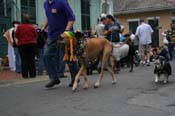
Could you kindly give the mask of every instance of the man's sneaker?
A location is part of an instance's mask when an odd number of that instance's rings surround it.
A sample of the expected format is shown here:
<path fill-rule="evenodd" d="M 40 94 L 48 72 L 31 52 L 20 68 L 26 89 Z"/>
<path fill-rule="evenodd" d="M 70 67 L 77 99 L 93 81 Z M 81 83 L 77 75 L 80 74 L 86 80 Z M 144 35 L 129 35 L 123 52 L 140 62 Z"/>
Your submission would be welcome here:
<path fill-rule="evenodd" d="M 145 65 L 145 61 L 141 61 L 140 64 L 144 66 Z"/>
<path fill-rule="evenodd" d="M 69 82 L 69 87 L 73 87 L 73 82 L 71 82 L 70 84 Z"/>
<path fill-rule="evenodd" d="M 45 86 L 46 88 L 50 88 L 57 84 L 60 84 L 61 83 L 60 80 L 52 80 L 47 84 Z"/>
<path fill-rule="evenodd" d="M 147 62 L 147 66 L 150 66 L 150 62 Z"/>

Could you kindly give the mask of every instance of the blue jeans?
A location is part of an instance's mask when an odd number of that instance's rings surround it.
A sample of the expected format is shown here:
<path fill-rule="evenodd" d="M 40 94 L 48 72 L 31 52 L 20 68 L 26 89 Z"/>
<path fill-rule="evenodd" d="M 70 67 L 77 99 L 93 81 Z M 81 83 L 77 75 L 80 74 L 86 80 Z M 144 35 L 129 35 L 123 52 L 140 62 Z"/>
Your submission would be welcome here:
<path fill-rule="evenodd" d="M 62 74 L 60 75 L 63 76 L 64 76 L 65 69 L 65 65 L 66 65 L 65 61 L 62 60 L 60 63 L 61 65 L 60 64 Z"/>
<path fill-rule="evenodd" d="M 71 75 L 71 81 L 74 81 L 75 79 L 76 74 L 78 73 L 79 69 L 77 62 L 67 62 L 67 64 L 68 64 Z"/>
<path fill-rule="evenodd" d="M 173 52 L 175 44 L 173 43 L 169 43 L 169 48 L 170 60 L 173 60 Z"/>
<path fill-rule="evenodd" d="M 53 80 L 57 80 L 64 74 L 65 68 L 65 63 L 63 60 L 64 52 L 64 48 L 57 48 L 56 46 L 56 42 L 54 41 L 48 41 L 48 43 L 44 53 L 44 63 L 46 67 L 46 69 L 50 79 Z M 76 62 L 66 62 L 68 64 L 71 75 L 71 80 L 74 81 L 75 79 L 75 77 L 79 70 L 78 66 Z"/>
<path fill-rule="evenodd" d="M 16 47 L 14 47 L 15 58 L 16 72 L 20 73 L 21 71 L 21 59 L 18 48 Z"/>
<path fill-rule="evenodd" d="M 61 75 L 62 74 L 63 74 L 61 67 L 61 63 L 63 59 L 64 51 L 62 48 L 58 48 L 56 45 L 56 39 L 55 41 L 48 39 L 47 47 L 46 48 L 44 54 L 44 63 L 46 67 L 47 72 L 49 76 L 50 80 L 59 80 L 59 79 Z"/>
<path fill-rule="evenodd" d="M 38 49 L 39 53 L 39 57 L 38 68 L 38 75 L 43 75 L 44 61 L 44 48 L 40 48 Z"/>

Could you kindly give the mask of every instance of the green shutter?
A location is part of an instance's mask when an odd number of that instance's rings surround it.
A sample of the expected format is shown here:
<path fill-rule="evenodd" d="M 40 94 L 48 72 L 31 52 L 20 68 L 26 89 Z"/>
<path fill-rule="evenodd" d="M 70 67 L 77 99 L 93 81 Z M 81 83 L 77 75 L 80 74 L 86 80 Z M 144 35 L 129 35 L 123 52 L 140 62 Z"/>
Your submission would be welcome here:
<path fill-rule="evenodd" d="M 3 57 L 7 55 L 8 44 L 6 40 L 3 36 L 4 32 L 9 29 L 11 25 L 10 26 L 11 22 L 9 17 L 2 17 L 4 18 L 0 17 L 0 57 Z"/>

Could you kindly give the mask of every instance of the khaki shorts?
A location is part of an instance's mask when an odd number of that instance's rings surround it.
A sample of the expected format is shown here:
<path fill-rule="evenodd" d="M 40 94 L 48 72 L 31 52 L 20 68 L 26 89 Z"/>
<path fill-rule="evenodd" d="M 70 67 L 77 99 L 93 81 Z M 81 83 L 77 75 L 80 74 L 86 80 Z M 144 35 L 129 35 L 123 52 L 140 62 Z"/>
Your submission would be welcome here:
<path fill-rule="evenodd" d="M 147 45 L 142 45 L 138 46 L 140 47 L 140 50 L 141 54 L 145 54 L 145 56 L 148 52 L 149 54 L 151 50 L 151 44 L 145 44 Z"/>

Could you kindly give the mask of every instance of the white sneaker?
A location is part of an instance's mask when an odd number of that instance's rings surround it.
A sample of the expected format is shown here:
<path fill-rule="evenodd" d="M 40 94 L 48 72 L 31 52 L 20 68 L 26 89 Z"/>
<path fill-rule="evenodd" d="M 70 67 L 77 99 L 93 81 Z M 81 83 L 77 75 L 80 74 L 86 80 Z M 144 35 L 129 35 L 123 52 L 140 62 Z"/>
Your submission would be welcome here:
<path fill-rule="evenodd" d="M 12 71 L 16 71 L 16 69 L 9 69 Z"/>
<path fill-rule="evenodd" d="M 145 61 L 141 61 L 140 63 L 141 65 L 145 65 Z"/>
<path fill-rule="evenodd" d="M 145 63 L 148 65 L 146 66 L 150 66 L 150 62 Z"/>
<path fill-rule="evenodd" d="M 149 66 L 150 66 L 150 62 L 151 61 L 147 60 L 146 65 Z"/>

